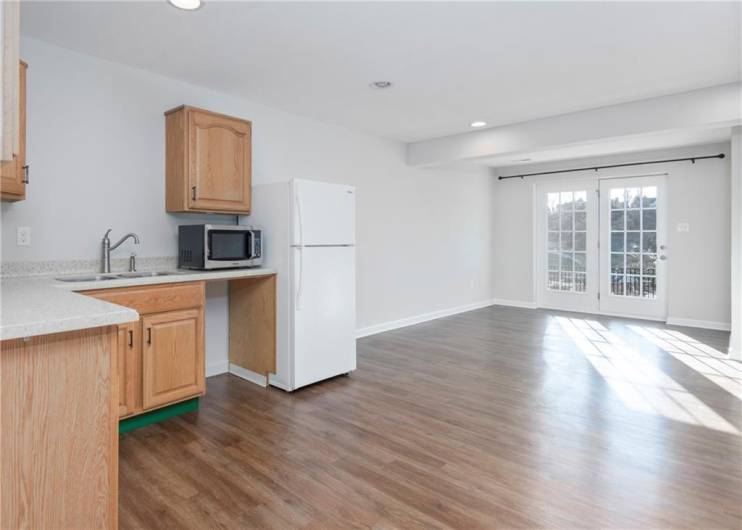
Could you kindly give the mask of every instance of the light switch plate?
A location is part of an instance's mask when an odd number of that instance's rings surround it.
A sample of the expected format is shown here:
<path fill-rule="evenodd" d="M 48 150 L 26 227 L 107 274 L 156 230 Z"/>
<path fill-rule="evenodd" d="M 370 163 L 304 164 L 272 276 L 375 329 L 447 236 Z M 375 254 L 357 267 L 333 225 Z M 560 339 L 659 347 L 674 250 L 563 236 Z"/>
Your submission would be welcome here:
<path fill-rule="evenodd" d="M 678 223 L 677 226 L 677 232 L 688 232 L 690 231 L 690 227 L 689 223 L 682 222 L 684 223 Z"/>
<path fill-rule="evenodd" d="M 31 246 L 31 227 L 17 227 L 17 246 Z"/>

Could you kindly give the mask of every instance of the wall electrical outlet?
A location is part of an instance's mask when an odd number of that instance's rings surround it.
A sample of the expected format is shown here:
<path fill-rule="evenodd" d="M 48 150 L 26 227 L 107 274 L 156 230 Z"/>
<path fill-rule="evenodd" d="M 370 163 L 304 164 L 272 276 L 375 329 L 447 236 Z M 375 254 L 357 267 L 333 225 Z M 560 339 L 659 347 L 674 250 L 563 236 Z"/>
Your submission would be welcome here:
<path fill-rule="evenodd" d="M 17 246 L 31 246 L 31 227 L 17 227 Z"/>
<path fill-rule="evenodd" d="M 690 232 L 690 227 L 689 223 L 682 222 L 677 224 L 677 232 Z"/>

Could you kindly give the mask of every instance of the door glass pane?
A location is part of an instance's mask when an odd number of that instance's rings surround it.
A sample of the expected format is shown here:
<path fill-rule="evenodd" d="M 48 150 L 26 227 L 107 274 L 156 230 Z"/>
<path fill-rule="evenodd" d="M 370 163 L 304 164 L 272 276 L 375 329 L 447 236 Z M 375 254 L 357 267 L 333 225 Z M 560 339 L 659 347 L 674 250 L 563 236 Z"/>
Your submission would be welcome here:
<path fill-rule="evenodd" d="M 611 294 L 616 295 L 624 295 L 624 276 L 620 275 L 615 275 L 611 274 Z"/>
<path fill-rule="evenodd" d="M 643 217 L 643 221 L 642 230 L 656 230 L 656 209 L 646 209 L 642 213 Z"/>
<path fill-rule="evenodd" d="M 624 252 L 624 232 L 613 232 L 611 235 L 611 252 Z"/>
<path fill-rule="evenodd" d="M 625 191 L 622 187 L 618 189 L 611 189 L 610 196 L 612 209 L 623 210 L 625 207 Z"/>
<path fill-rule="evenodd" d="M 656 299 L 656 277 L 652 277 L 644 276 L 643 278 L 642 293 L 642 297 L 650 299 Z"/>
<path fill-rule="evenodd" d="M 573 292 L 585 292 L 587 284 L 586 270 L 587 190 L 574 190 L 559 192 L 547 193 L 546 201 L 547 215 L 547 261 L 546 284 L 549 290 Z M 576 255 L 575 250 L 579 251 Z"/>
<path fill-rule="evenodd" d="M 561 274 L 561 290 L 568 291 L 572 291 L 574 287 L 573 282 L 573 272 L 564 272 L 564 270 Z"/>
<path fill-rule="evenodd" d="M 656 232 L 643 232 L 642 236 L 643 240 L 642 249 L 643 252 L 656 253 Z"/>
<path fill-rule="evenodd" d="M 626 282 L 625 289 L 625 295 L 628 296 L 636 297 L 640 296 L 641 279 L 640 276 L 631 276 L 627 275 L 625 282 Z"/>
<path fill-rule="evenodd" d="M 558 251 L 560 247 L 560 243 L 559 232 L 548 232 L 548 241 L 547 246 L 548 250 L 554 250 Z"/>
<path fill-rule="evenodd" d="M 586 208 L 587 196 L 587 192 L 584 190 L 580 191 L 574 191 L 574 206 L 575 210 L 585 210 Z"/>
<path fill-rule="evenodd" d="M 640 206 L 641 188 L 626 188 L 626 208 L 639 208 Z"/>
<path fill-rule="evenodd" d="M 656 208 L 657 189 L 654 185 L 650 187 L 644 187 L 642 190 L 642 206 L 645 208 Z"/>
<path fill-rule="evenodd" d="M 640 254 L 626 254 L 626 273 L 631 274 L 640 275 Z"/>
<path fill-rule="evenodd" d="M 573 232 L 561 232 L 561 250 L 565 251 L 569 251 L 573 250 Z"/>
<path fill-rule="evenodd" d="M 574 217 L 574 229 L 578 231 L 586 231 L 586 211 L 576 211 Z"/>
<path fill-rule="evenodd" d="M 583 252 L 575 252 L 574 257 L 574 270 L 577 272 L 586 272 L 586 254 Z"/>
<path fill-rule="evenodd" d="M 626 252 L 640 252 L 641 248 L 640 249 L 641 232 L 626 232 Z"/>
<path fill-rule="evenodd" d="M 624 223 L 624 210 L 612 210 L 611 213 L 611 230 L 622 230 L 625 228 Z"/>
<path fill-rule="evenodd" d="M 626 210 L 626 230 L 640 230 L 641 227 L 640 224 L 641 215 L 640 210 Z"/>
<path fill-rule="evenodd" d="M 657 258 L 655 254 L 642 254 L 642 275 L 656 275 L 656 260 Z"/>
<path fill-rule="evenodd" d="M 656 236 L 657 214 L 656 210 L 657 198 L 657 186 L 647 186 L 640 188 L 618 188 L 610 190 L 611 206 L 610 218 L 611 226 L 611 240 L 610 244 L 611 260 L 611 294 L 619 296 L 642 297 L 652 299 L 656 297 L 656 282 L 657 240 Z"/>
<path fill-rule="evenodd" d="M 574 250 L 579 251 L 586 251 L 586 232 L 575 232 L 574 237 Z"/>
<path fill-rule="evenodd" d="M 611 273 L 622 274 L 625 272 L 624 265 L 624 253 L 611 253 Z"/>

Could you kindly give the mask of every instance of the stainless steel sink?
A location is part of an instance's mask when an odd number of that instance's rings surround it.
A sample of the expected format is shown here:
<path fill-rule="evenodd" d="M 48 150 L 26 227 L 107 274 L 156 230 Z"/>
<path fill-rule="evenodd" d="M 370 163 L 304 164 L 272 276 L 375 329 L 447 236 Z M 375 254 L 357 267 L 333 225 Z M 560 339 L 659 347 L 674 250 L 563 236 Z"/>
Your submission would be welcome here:
<path fill-rule="evenodd" d="M 172 275 L 181 273 L 177 271 L 145 271 L 141 272 L 129 272 L 113 274 L 118 278 L 130 278 L 151 277 Z"/>
<path fill-rule="evenodd" d="M 143 271 L 141 272 L 129 272 L 102 274 L 58 277 L 56 280 L 64 282 L 88 282 L 110 280 L 152 277 L 165 276 L 179 274 L 183 274 L 179 271 Z"/>
<path fill-rule="evenodd" d="M 118 276 L 110 274 L 98 274 L 94 275 L 71 276 L 63 277 L 59 277 L 55 280 L 66 282 L 86 282 L 95 281 L 110 280 L 117 279 Z"/>

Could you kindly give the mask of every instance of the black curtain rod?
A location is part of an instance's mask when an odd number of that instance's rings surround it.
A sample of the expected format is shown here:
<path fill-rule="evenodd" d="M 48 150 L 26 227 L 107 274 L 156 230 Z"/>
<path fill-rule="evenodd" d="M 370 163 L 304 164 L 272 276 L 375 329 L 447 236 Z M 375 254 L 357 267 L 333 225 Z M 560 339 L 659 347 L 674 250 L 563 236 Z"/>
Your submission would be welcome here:
<path fill-rule="evenodd" d="M 532 176 L 574 172 L 592 170 L 597 171 L 601 169 L 605 169 L 623 167 L 642 165 L 676 162 L 690 161 L 695 164 L 696 160 L 711 159 L 721 159 L 725 158 L 725 154 L 721 153 L 716 155 L 712 155 L 692 157 L 673 159 L 638 162 L 609 165 L 585 167 L 581 168 L 569 169 L 555 171 L 539 172 L 509 176 L 498 176 L 498 180 L 529 177 Z"/>

